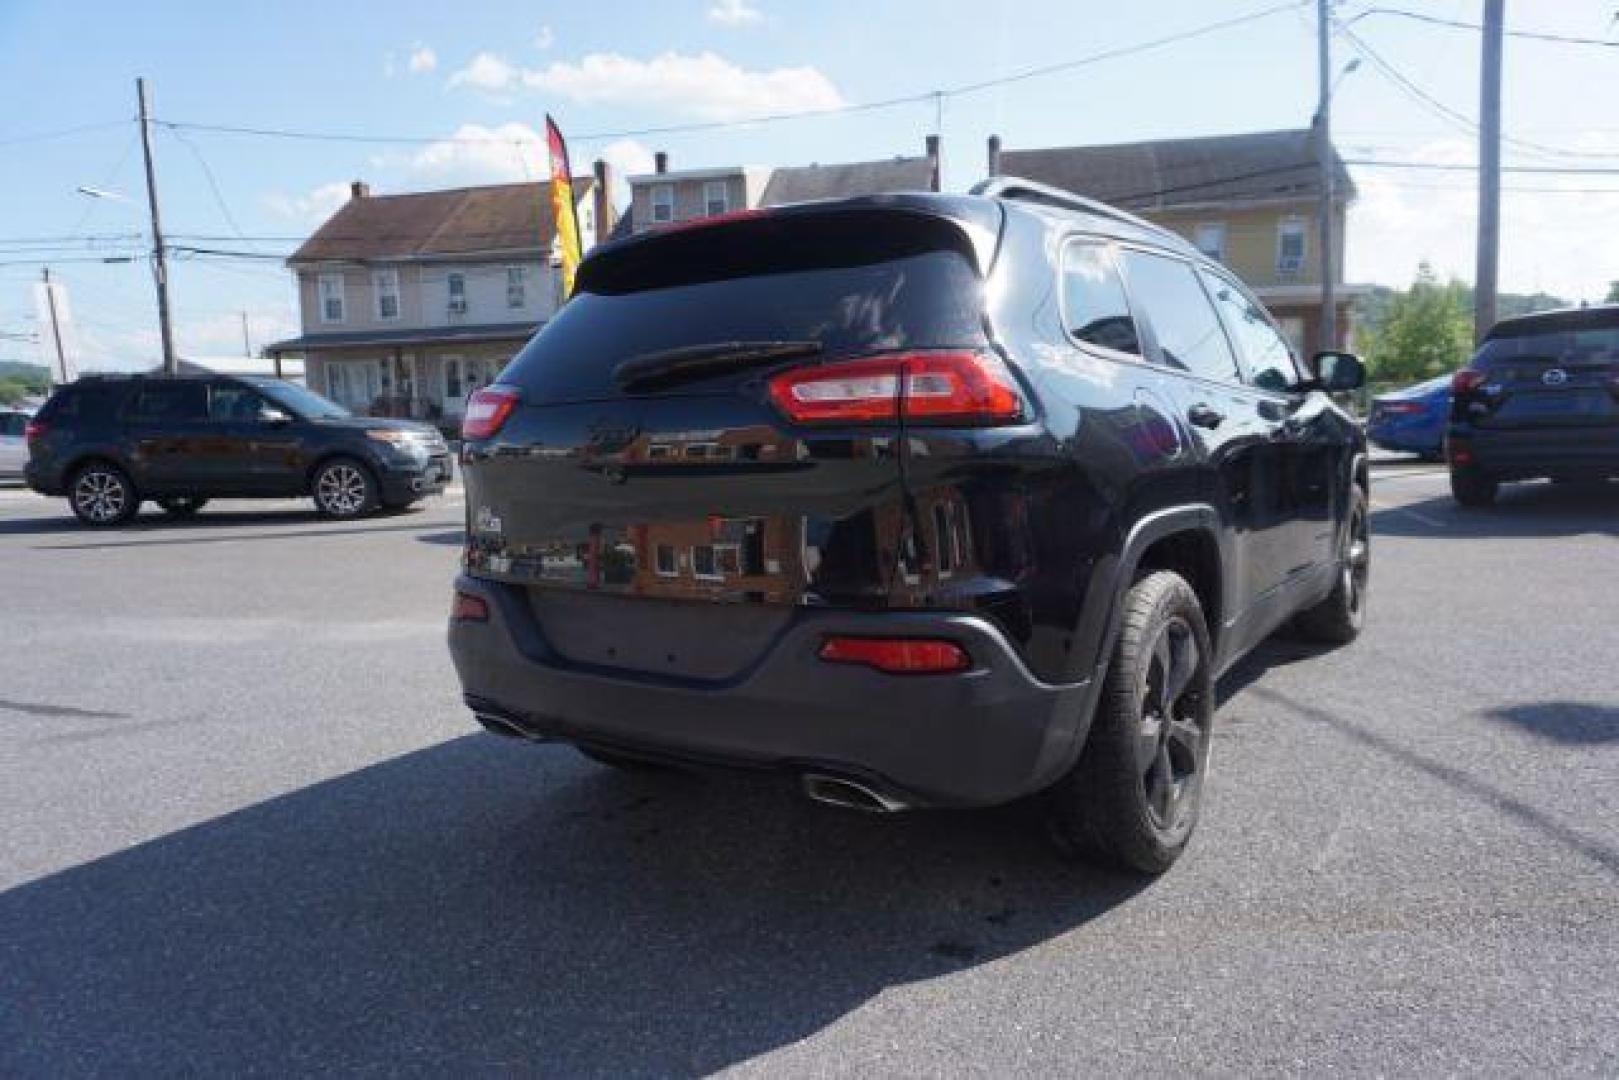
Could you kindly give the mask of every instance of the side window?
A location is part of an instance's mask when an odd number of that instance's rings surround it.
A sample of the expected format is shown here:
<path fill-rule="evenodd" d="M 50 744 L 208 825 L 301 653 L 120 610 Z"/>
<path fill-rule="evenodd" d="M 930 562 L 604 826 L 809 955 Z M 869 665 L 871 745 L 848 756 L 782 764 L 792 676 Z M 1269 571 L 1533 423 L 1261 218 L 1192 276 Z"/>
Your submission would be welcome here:
<path fill-rule="evenodd" d="M 1123 257 L 1131 293 L 1144 310 L 1159 344 L 1165 364 L 1204 378 L 1236 383 L 1240 380 L 1236 361 L 1217 317 L 1191 266 L 1177 259 L 1141 251 L 1127 250 Z"/>
<path fill-rule="evenodd" d="M 1068 334 L 1080 342 L 1138 356 L 1142 354 L 1138 336 L 1118 271 L 1108 247 L 1098 242 L 1076 241 L 1064 246 L 1062 262 L 1062 314 Z"/>
<path fill-rule="evenodd" d="M 1263 309 L 1235 286 L 1218 275 L 1203 271 L 1202 276 L 1226 326 L 1245 361 L 1249 382 L 1265 390 L 1286 391 L 1299 383 L 1298 370 L 1287 341 L 1275 327 Z"/>
<path fill-rule="evenodd" d="M 152 382 L 139 388 L 130 404 L 129 417 L 133 420 L 155 423 L 186 422 L 202 421 L 207 415 L 207 389 L 205 383 L 198 381 Z"/>
<path fill-rule="evenodd" d="M 245 386 L 231 383 L 214 384 L 210 389 L 209 408 L 209 418 L 216 422 L 252 423 L 257 421 L 265 402 L 257 392 Z"/>

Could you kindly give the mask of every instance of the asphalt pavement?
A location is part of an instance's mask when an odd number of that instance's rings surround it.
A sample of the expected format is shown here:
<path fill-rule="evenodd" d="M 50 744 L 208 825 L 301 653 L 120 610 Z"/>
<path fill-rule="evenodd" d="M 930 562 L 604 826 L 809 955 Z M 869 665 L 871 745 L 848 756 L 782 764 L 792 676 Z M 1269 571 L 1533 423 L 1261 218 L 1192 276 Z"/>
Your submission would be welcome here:
<path fill-rule="evenodd" d="M 1223 680 L 1210 800 L 1190 854 L 1153 883 L 1055 860 L 1022 810 L 869 817 L 812 805 L 768 780 L 615 773 L 560 747 L 524 746 L 479 733 L 462 707 L 442 640 L 463 509 L 454 494 L 417 511 L 355 524 L 325 523 L 299 504 L 218 503 L 187 525 L 152 519 L 113 533 L 79 529 L 59 502 L 0 492 L 0 1025 L 0 1076 L 300 1073 L 928 1075 L 1591 1074 L 1619 1073 L 1619 489 L 1513 488 L 1484 513 L 1454 508 L 1438 469 L 1381 465 L 1374 483 L 1372 616 L 1360 642 L 1332 653 L 1277 640 Z"/>

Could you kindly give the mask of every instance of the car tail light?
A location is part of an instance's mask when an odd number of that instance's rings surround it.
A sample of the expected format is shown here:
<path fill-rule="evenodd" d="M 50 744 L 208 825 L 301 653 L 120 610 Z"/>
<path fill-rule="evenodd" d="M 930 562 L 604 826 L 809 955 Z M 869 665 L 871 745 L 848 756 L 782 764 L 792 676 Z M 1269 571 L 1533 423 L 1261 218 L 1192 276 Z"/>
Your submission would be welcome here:
<path fill-rule="evenodd" d="M 1467 394 L 1481 386 L 1485 380 L 1485 372 L 1473 369 L 1462 369 L 1453 374 L 1451 385 L 1452 393 L 1458 395 Z"/>
<path fill-rule="evenodd" d="M 520 400 L 520 391 L 513 387 L 494 385 L 476 391 L 468 401 L 463 416 L 461 432 L 463 440 L 479 440 L 491 437 L 499 431 Z"/>
<path fill-rule="evenodd" d="M 818 654 L 823 661 L 864 665 L 889 674 L 921 674 L 958 672 L 970 668 L 970 659 L 962 648 L 952 641 L 937 639 L 834 636 L 825 639 Z"/>
<path fill-rule="evenodd" d="M 473 622 L 487 622 L 489 617 L 489 608 L 486 600 L 479 596 L 467 592 L 456 591 L 452 605 L 451 617 L 452 621 Z"/>
<path fill-rule="evenodd" d="M 985 425 L 1015 422 L 1022 416 L 1022 400 L 1014 380 L 1000 360 L 987 352 L 970 350 L 941 350 L 896 354 L 794 369 L 771 378 L 768 393 L 779 409 L 793 422 L 854 424 L 896 422 L 902 418 L 909 422 Z"/>
<path fill-rule="evenodd" d="M 45 421 L 37 419 L 31 419 L 26 422 L 24 432 L 25 441 L 31 442 L 44 437 L 48 432 L 49 426 Z"/>

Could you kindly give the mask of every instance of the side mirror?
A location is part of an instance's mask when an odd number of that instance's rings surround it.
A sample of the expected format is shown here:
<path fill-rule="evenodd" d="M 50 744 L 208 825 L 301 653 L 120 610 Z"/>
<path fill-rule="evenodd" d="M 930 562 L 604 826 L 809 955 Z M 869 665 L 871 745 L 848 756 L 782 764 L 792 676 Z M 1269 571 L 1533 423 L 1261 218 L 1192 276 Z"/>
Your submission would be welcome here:
<path fill-rule="evenodd" d="M 285 411 L 267 407 L 260 410 L 258 418 L 260 423 L 273 426 L 281 426 L 291 422 L 291 418 Z"/>
<path fill-rule="evenodd" d="M 1312 362 L 1318 388 L 1329 393 L 1336 393 L 1359 389 L 1365 382 L 1365 366 L 1358 356 L 1352 353 L 1337 351 L 1324 351 L 1316 354 Z"/>

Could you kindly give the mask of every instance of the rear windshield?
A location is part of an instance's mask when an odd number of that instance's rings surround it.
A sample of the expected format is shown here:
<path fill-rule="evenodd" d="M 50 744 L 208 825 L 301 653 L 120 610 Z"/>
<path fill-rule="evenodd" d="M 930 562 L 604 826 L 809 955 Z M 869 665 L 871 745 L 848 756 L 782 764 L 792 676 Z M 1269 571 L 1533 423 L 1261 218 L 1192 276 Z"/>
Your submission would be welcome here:
<path fill-rule="evenodd" d="M 1554 327 L 1490 337 L 1482 345 L 1471 366 L 1475 368 L 1486 368 L 1503 363 L 1527 360 L 1545 361 L 1564 366 L 1576 366 L 1588 363 L 1619 363 L 1619 325 Z"/>
<path fill-rule="evenodd" d="M 916 347 L 970 346 L 983 343 L 981 283 L 962 241 L 942 223 L 884 215 L 801 216 L 783 221 L 767 218 L 664 236 L 582 268 L 578 292 L 513 361 L 499 381 L 522 387 L 529 402 L 590 399 L 619 394 L 611 373 L 619 362 L 652 352 L 723 342 L 812 341 L 821 344 L 824 358 Z M 690 383 L 686 392 L 709 391 L 743 376 Z"/>

